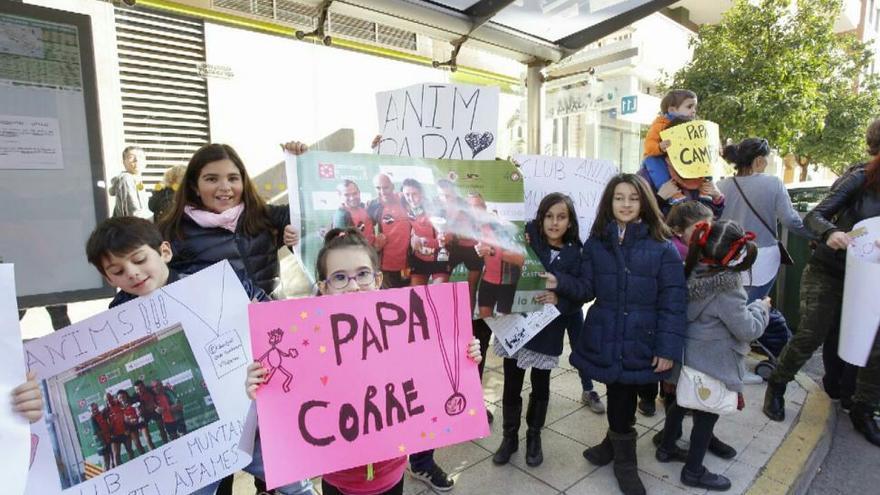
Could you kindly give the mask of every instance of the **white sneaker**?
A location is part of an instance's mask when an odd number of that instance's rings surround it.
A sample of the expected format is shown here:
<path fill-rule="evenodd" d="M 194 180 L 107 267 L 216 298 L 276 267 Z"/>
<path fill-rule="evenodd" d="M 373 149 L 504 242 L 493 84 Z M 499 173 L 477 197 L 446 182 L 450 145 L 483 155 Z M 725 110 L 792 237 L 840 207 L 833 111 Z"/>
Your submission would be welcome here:
<path fill-rule="evenodd" d="M 747 370 L 743 376 L 742 380 L 744 384 L 749 385 L 760 384 L 764 383 L 764 379 L 760 376 L 752 372 Z"/>

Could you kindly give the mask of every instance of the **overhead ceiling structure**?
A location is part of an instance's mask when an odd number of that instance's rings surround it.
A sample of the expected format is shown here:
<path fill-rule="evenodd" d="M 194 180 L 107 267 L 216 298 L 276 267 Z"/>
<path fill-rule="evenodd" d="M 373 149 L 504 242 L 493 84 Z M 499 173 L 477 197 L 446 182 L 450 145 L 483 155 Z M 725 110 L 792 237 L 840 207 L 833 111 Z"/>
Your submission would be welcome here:
<path fill-rule="evenodd" d="M 545 65 L 557 62 L 575 53 L 590 44 L 638 20 L 673 4 L 677 0 L 334 0 L 332 10 L 386 22 L 393 22 L 437 39 L 449 41 L 453 47 L 452 60 L 435 64 L 455 67 L 455 57 L 462 44 L 504 55 L 529 65 Z"/>

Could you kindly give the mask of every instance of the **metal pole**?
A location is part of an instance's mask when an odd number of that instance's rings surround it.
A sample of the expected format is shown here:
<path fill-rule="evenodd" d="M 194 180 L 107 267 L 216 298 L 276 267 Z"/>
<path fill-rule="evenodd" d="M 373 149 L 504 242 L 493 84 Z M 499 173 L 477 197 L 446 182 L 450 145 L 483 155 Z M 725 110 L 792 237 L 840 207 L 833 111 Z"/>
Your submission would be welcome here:
<path fill-rule="evenodd" d="M 542 118 L 541 109 L 541 91 L 544 79 L 541 70 L 545 65 L 544 63 L 533 63 L 528 66 L 526 82 L 527 90 L 527 152 L 530 154 L 541 154 L 541 122 Z"/>

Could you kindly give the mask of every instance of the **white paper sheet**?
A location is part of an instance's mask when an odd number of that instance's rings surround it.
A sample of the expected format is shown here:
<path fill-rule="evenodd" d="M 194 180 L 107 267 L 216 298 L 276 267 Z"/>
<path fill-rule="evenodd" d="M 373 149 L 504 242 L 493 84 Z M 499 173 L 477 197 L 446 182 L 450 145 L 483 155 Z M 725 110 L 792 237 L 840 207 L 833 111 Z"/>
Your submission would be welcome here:
<path fill-rule="evenodd" d="M 512 355 L 521 348 L 559 315 L 559 311 L 554 305 L 546 304 L 541 311 L 506 315 L 485 319 L 495 336 L 508 353 L 508 355 Z"/>
<path fill-rule="evenodd" d="M 243 391 L 247 365 L 251 360 L 247 313 L 249 299 L 230 265 L 225 260 L 152 293 L 25 344 L 25 363 L 41 377 L 47 408 L 46 420 L 33 424 L 39 443 L 27 487 L 27 495 L 52 495 L 61 493 L 165 495 L 189 493 L 248 465 L 251 453 L 238 450 L 242 435 L 247 435 L 246 416 L 251 403 Z M 127 391 L 139 420 L 147 424 L 149 434 L 139 433 L 145 453 L 116 441 L 122 462 L 114 467 L 103 455 L 100 448 L 106 444 L 100 425 L 93 421 L 92 405 L 108 410 L 110 426 L 117 411 L 107 405 L 106 393 Z M 180 409 L 164 406 L 173 416 L 165 418 L 160 408 L 152 417 L 132 386 L 139 380 L 149 385 L 160 382 L 175 396 Z M 177 438 L 172 435 L 172 426 L 183 424 L 187 430 Z M 168 433 L 168 440 L 162 440 L 159 425 L 160 420 Z M 163 408 L 161 399 L 155 398 L 156 407 Z M 156 448 L 148 448 L 147 434 Z"/>
<path fill-rule="evenodd" d="M 880 294 L 880 248 L 874 242 L 880 238 L 880 216 L 860 221 L 854 226 L 854 230 L 865 229 L 863 233 L 854 239 L 855 243 L 847 249 L 845 284 L 844 288 L 838 353 L 842 359 L 857 366 L 865 366 L 880 325 L 880 307 L 877 303 L 877 294 Z"/>
<path fill-rule="evenodd" d="M 436 158 L 466 160 L 490 160 L 496 157 L 500 88 L 459 84 L 424 83 L 377 94 L 377 114 L 381 141 L 374 151 L 378 154 L 424 158 Z"/>
<path fill-rule="evenodd" d="M 608 182 L 618 171 L 612 162 L 604 160 L 534 155 L 517 155 L 512 158 L 523 174 L 525 199 L 525 217 L 528 221 L 534 218 L 543 197 L 552 192 L 560 192 L 568 195 L 572 198 L 578 218 L 578 223 L 581 242 L 586 241 L 595 218 L 602 194 Z"/>
<path fill-rule="evenodd" d="M 63 157 L 58 118 L 40 118 L 12 115 L 0 115 L 0 169 L 63 169 Z"/>
<path fill-rule="evenodd" d="M 0 367 L 0 444 L 4 448 L 3 461 L 0 465 L 0 477 L 3 481 L 3 493 L 18 495 L 24 493 L 27 477 L 30 454 L 30 429 L 27 421 L 13 411 L 10 398 L 12 390 L 26 381 L 20 330 L 18 320 L 13 264 L 0 264 L 0 347 L 3 357 Z"/>

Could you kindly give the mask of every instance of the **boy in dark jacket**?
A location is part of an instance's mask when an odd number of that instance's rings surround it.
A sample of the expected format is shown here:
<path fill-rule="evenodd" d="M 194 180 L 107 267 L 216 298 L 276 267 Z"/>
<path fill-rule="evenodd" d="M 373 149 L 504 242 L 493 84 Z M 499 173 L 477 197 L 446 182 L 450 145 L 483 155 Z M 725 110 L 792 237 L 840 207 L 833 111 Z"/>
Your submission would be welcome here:
<path fill-rule="evenodd" d="M 90 236 L 86 246 L 87 258 L 109 284 L 120 289 L 108 307 L 112 308 L 136 298 L 149 295 L 154 291 L 180 279 L 180 275 L 168 267 L 172 254 L 170 244 L 164 240 L 154 223 L 135 217 L 115 217 L 106 220 L 97 226 Z M 255 286 L 248 280 L 242 280 L 247 295 L 253 300 L 264 301 L 269 300 L 265 292 Z"/>
<path fill-rule="evenodd" d="M 104 221 L 92 232 L 86 246 L 88 260 L 109 283 L 120 290 L 110 304 L 111 308 L 139 297 L 145 296 L 181 278 L 177 273 L 169 269 L 168 264 L 172 257 L 171 247 L 154 224 L 146 220 L 133 217 L 115 217 Z M 313 494 L 311 481 L 304 480 L 275 489 L 280 493 L 291 495 Z M 242 284 L 251 301 L 269 301 L 267 294 L 248 280 L 242 280 Z M 166 415 L 163 420 L 170 436 L 186 434 L 182 420 L 176 421 Z M 255 461 L 244 469 L 259 477 L 264 477 L 263 463 Z M 214 493 L 222 482 L 218 481 L 200 489 L 196 493 Z M 260 448 L 258 434 L 254 446 L 255 451 Z M 169 427 L 169 419 L 173 421 L 174 433 Z M 157 404 L 162 406 L 161 399 L 157 396 Z"/>

